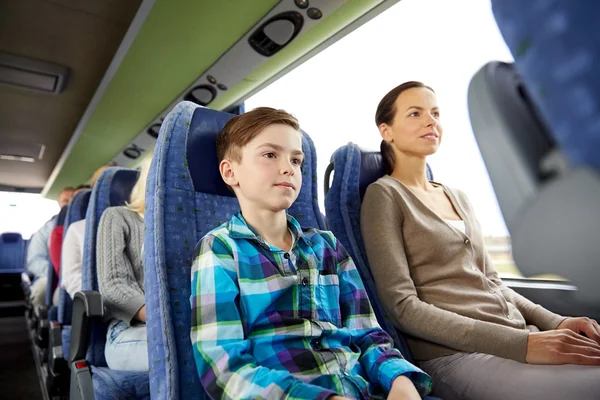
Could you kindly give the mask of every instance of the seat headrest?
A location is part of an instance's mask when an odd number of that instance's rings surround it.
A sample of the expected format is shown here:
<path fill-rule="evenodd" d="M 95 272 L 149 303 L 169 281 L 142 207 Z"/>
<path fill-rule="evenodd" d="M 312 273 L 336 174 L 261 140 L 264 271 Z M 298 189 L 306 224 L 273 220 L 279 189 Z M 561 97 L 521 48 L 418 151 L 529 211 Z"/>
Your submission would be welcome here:
<path fill-rule="evenodd" d="M 189 130 L 186 153 L 186 157 L 188 165 L 195 191 L 210 194 L 229 197 L 235 197 L 235 194 L 227 187 L 222 178 L 219 171 L 219 164 L 216 152 L 216 137 L 228 120 L 235 115 L 220 112 L 206 108 L 198 107 L 194 112 Z"/>
<path fill-rule="evenodd" d="M 349 143 L 346 150 L 346 157 L 353 157 L 352 153 L 357 154 L 360 161 L 359 180 L 359 193 L 361 202 L 369 185 L 376 181 L 380 178 L 385 175 L 385 168 L 383 162 L 383 157 L 379 151 L 367 150 L 363 149 L 355 144 Z M 426 164 L 428 180 L 433 180 L 433 175 L 429 164 Z M 353 163 L 359 160 L 352 160 Z M 350 149 L 355 151 L 347 151 Z"/>
<path fill-rule="evenodd" d="M 65 222 L 65 220 L 67 213 L 68 209 L 68 205 L 66 205 L 62 207 L 57 217 L 55 226 L 63 226 Z"/>
<path fill-rule="evenodd" d="M 234 192 L 229 189 L 220 175 L 219 164 L 216 152 L 216 140 L 217 136 L 224 126 L 234 115 L 198 106 L 194 111 L 187 138 L 186 158 L 194 187 L 194 191 L 198 192 L 228 197 L 235 197 Z M 302 145 L 305 153 L 313 152 L 312 143 L 306 134 L 302 130 Z M 310 166 L 305 163 L 303 170 L 304 174 Z"/>
<path fill-rule="evenodd" d="M 5 244 L 12 243 L 17 243 L 22 241 L 22 236 L 20 233 L 10 232 L 6 232 L 0 235 L 0 242 L 7 243 Z"/>
<path fill-rule="evenodd" d="M 109 196 L 109 202 L 110 206 L 121 206 L 125 204 L 125 202 L 129 200 L 132 189 L 136 182 L 139 175 L 139 171 L 121 168 L 115 172 L 110 181 Z M 117 166 L 112 168 L 118 168 Z"/>
<path fill-rule="evenodd" d="M 379 151 L 371 151 L 362 149 L 358 147 L 360 153 L 361 169 L 360 167 L 359 186 L 359 192 L 361 200 L 362 200 L 369 185 L 381 177 L 385 175 L 385 172 L 382 155 Z"/>

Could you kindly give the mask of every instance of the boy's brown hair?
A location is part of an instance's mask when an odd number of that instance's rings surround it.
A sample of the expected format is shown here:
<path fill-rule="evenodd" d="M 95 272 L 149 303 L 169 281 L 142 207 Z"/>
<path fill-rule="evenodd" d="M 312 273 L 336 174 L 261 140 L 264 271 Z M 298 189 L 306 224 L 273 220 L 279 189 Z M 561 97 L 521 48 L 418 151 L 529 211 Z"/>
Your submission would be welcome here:
<path fill-rule="evenodd" d="M 226 158 L 229 158 L 237 162 L 241 162 L 241 154 L 240 150 L 268 126 L 275 124 L 282 124 L 290 126 L 296 130 L 300 130 L 298 121 L 295 117 L 283 110 L 266 107 L 258 107 L 246 113 L 234 117 L 229 120 L 217 136 L 216 141 L 216 150 L 219 162 Z"/>

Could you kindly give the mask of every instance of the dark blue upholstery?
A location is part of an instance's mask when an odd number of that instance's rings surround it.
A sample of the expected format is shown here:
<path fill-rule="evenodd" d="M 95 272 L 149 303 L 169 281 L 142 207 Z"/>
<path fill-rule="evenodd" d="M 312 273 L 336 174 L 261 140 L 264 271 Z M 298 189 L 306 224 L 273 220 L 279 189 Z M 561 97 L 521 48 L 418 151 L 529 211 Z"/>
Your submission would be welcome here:
<path fill-rule="evenodd" d="M 0 273 L 19 273 L 25 270 L 25 244 L 21 234 L 12 232 L 7 232 L 0 234 Z"/>
<path fill-rule="evenodd" d="M 62 327 L 62 332 L 61 330 L 63 354 L 69 354 L 72 310 L 72 300 L 66 291 L 61 287 L 59 291 L 59 303 L 57 313 L 57 319 Z M 67 230 L 72 223 L 85 218 L 91 193 L 91 189 L 83 189 L 76 194 L 69 205 L 64 222 L 64 234 L 66 235 Z M 59 281 L 62 282 L 62 273 L 63 269 L 61 264 L 61 275 Z"/>
<path fill-rule="evenodd" d="M 239 208 L 236 198 L 226 187 L 219 174 L 215 151 L 215 137 L 232 115 L 200 107 L 190 102 L 182 102 L 175 107 L 163 122 L 156 146 L 147 186 L 145 222 L 145 276 L 151 393 L 153 399 L 204 399 L 204 393 L 199 381 L 190 340 L 190 284 L 192 258 L 195 245 L 205 233 L 229 219 Z M 303 183 L 299 197 L 289 211 L 304 226 L 326 228 L 319 210 L 317 198 L 316 153 L 311 139 L 304 133 L 303 148 L 306 155 L 303 170 Z"/>
<path fill-rule="evenodd" d="M 45 303 L 49 310 L 49 314 L 51 314 L 56 317 L 52 320 L 56 320 L 57 312 L 58 311 L 53 309 L 55 308 L 52 303 L 53 294 L 58 284 L 59 278 L 56 273 L 52 264 L 50 269 L 48 267 L 47 275 L 47 279 L 45 297 Z M 68 210 L 68 206 L 63 206 L 57 216 L 55 225 L 53 231 L 58 227 L 63 226 L 64 229 L 64 224 L 66 216 Z"/>
<path fill-rule="evenodd" d="M 104 170 L 95 184 L 91 193 L 86 215 L 86 229 L 84 243 L 84 254 L 82 268 L 82 290 L 98 290 L 98 284 L 96 260 L 96 248 L 97 230 L 102 213 L 109 207 L 124 205 L 129 198 L 131 191 L 137 180 L 138 172 L 130 169 L 115 167 L 111 167 Z M 148 372 L 113 371 L 108 368 L 105 360 L 104 353 L 107 325 L 95 322 L 91 324 L 89 345 L 86 360 L 91 367 L 94 390 L 96 400 L 119 400 L 124 398 L 143 399 L 148 398 Z"/>
<path fill-rule="evenodd" d="M 356 144 L 350 143 L 335 151 L 330 161 L 334 164 L 334 174 L 331 186 L 325 197 L 325 205 L 329 228 L 346 248 L 359 270 L 378 320 L 383 328 L 393 337 L 397 347 L 410 362 L 414 361 L 404 338 L 396 330 L 393 323 L 387 316 L 378 296 L 375 284 L 370 269 L 361 233 L 360 224 L 361 203 L 367 187 L 385 174 L 380 152 L 362 150 Z M 427 166 L 429 180 L 433 179 L 429 166 Z"/>
<path fill-rule="evenodd" d="M 68 208 L 64 224 L 64 232 L 65 236 L 70 225 L 74 222 L 84 219 L 86 214 L 91 194 L 91 189 L 85 189 L 78 192 L 73 198 Z M 61 325 L 71 325 L 72 304 L 72 300 L 66 291 L 62 287 L 59 292 L 58 321 Z M 59 281 L 62 281 L 62 265 L 61 268 L 61 276 Z M 68 355 L 68 352 L 63 353 Z"/>
<path fill-rule="evenodd" d="M 515 63 L 534 101 L 559 145 L 567 154 L 574 165 L 587 164 L 600 171 L 600 89 L 600 42 L 597 31 L 597 19 L 600 14 L 600 2 L 592 0 L 569 1 L 542 0 L 534 2 L 524 2 L 520 0 L 492 0 L 493 11 L 500 30 L 515 59 Z"/>

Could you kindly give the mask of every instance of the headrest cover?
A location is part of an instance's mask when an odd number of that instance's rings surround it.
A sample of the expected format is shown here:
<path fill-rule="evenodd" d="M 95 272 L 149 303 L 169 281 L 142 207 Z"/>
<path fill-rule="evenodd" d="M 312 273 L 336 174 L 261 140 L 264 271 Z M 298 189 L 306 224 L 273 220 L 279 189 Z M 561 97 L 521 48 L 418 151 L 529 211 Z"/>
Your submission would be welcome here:
<path fill-rule="evenodd" d="M 189 130 L 186 153 L 187 157 L 188 167 L 190 171 L 195 191 L 210 194 L 229 197 L 235 197 L 235 194 L 227 187 L 222 178 L 219 171 L 219 164 L 216 152 L 216 137 L 228 120 L 235 116 L 234 115 L 216 111 L 205 108 L 198 107 L 194 112 Z"/>
<path fill-rule="evenodd" d="M 0 241 L 4 243 L 16 243 L 22 241 L 22 236 L 20 233 L 10 232 L 6 232 L 0 235 Z"/>
<path fill-rule="evenodd" d="M 63 226 L 65 222 L 65 220 L 67 213 L 68 209 L 68 205 L 66 205 L 61 208 L 61 209 L 56 220 L 56 225 L 54 226 Z"/>
<path fill-rule="evenodd" d="M 126 169 L 119 169 L 114 175 L 110 183 L 110 198 L 109 200 L 110 206 L 121 206 L 125 204 L 125 202 L 129 200 L 133 186 L 135 185 L 140 172 L 138 171 Z"/>
<path fill-rule="evenodd" d="M 385 175 L 385 170 L 383 162 L 383 157 L 379 151 L 372 151 L 361 149 L 359 146 L 353 145 L 357 147 L 360 153 L 360 166 L 359 189 L 360 198 L 363 199 L 369 185 Z M 429 164 L 426 164 L 427 174 L 428 180 L 433 180 L 433 175 Z"/>
<path fill-rule="evenodd" d="M 359 181 L 359 192 L 361 200 L 362 200 L 369 185 L 381 177 L 385 175 L 385 171 L 382 156 L 379 151 L 372 151 L 364 150 L 359 148 L 360 152 L 361 165 Z"/>

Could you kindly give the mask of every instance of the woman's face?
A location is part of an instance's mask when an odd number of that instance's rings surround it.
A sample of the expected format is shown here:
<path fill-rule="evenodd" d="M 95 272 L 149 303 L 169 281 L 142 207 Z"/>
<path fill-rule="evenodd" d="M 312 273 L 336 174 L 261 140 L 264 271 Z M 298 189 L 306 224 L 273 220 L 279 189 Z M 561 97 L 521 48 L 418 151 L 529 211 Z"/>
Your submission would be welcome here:
<path fill-rule="evenodd" d="M 411 88 L 401 93 L 395 101 L 395 114 L 390 126 L 384 123 L 379 127 L 382 138 L 393 145 L 397 151 L 403 154 L 424 157 L 435 153 L 441 144 L 442 134 L 442 127 L 440 121 L 440 114 L 435 94 L 427 88 Z"/>

